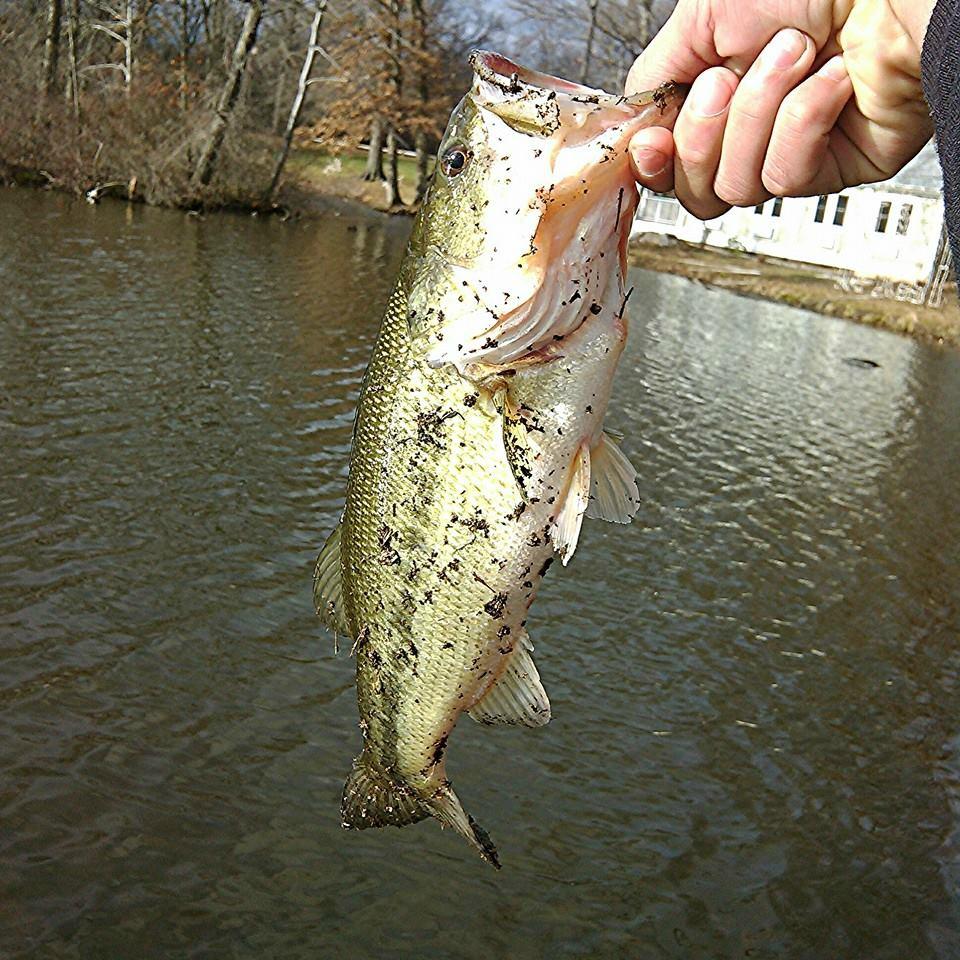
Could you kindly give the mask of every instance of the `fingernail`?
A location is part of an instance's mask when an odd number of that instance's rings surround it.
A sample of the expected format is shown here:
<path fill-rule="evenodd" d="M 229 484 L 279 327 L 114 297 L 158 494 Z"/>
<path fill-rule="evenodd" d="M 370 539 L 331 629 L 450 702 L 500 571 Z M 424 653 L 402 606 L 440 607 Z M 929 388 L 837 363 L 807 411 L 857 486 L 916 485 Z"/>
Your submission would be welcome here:
<path fill-rule="evenodd" d="M 698 115 L 705 118 L 711 118 L 719 115 L 728 107 L 732 95 L 729 86 L 718 79 L 707 75 L 701 75 L 701 82 L 695 83 L 689 99 L 690 108 Z"/>
<path fill-rule="evenodd" d="M 640 174 L 646 177 L 653 177 L 658 175 L 666 169 L 669 159 L 663 152 L 650 148 L 643 147 L 633 150 L 634 162 Z"/>
<path fill-rule="evenodd" d="M 807 48 L 807 37 L 799 31 L 794 29 L 787 29 L 779 32 L 770 42 L 765 49 L 763 57 L 765 64 L 772 69 L 783 70 L 796 64 Z"/>
<path fill-rule="evenodd" d="M 837 55 L 830 59 L 820 70 L 820 74 L 828 79 L 835 81 L 840 81 L 846 79 L 848 75 L 842 55 Z"/>

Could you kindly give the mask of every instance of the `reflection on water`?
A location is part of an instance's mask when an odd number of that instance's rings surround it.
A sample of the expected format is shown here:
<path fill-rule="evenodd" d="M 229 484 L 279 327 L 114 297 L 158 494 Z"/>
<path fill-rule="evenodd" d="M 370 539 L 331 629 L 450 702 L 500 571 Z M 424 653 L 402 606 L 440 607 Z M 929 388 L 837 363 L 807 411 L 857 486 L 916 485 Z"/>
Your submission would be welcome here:
<path fill-rule="evenodd" d="M 960 369 L 959 357 L 875 331 L 655 275 L 637 273 L 633 327 L 609 418 L 641 472 L 642 511 L 629 529 L 591 523 L 571 568 L 551 574 L 530 623 L 556 719 L 541 732 L 459 726 L 449 761 L 461 796 L 498 841 L 506 868 L 497 875 L 435 824 L 354 835 L 339 830 L 338 793 L 359 741 L 349 659 L 337 658 L 310 610 L 310 563 L 340 509 L 355 396 L 409 223 L 355 215 L 296 225 L 231 216 L 200 218 L 10 190 L 0 192 L 0 808 L 0 942 L 9 957 L 637 957 L 944 958 L 960 956 L 960 778 L 958 706 Z"/>

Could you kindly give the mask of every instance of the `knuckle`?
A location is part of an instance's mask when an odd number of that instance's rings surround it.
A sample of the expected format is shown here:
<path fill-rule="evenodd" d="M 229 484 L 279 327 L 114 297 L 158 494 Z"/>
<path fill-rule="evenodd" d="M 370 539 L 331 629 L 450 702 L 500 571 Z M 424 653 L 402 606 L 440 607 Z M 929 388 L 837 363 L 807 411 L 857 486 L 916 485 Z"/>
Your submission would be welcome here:
<path fill-rule="evenodd" d="M 689 139 L 685 138 L 682 142 L 678 140 L 676 149 L 678 160 L 684 168 L 694 168 L 699 169 L 715 163 L 716 148 L 715 143 L 704 138 L 698 138 Z"/>
<path fill-rule="evenodd" d="M 731 119 L 738 123 L 745 123 L 753 126 L 760 123 L 768 123 L 776 109 L 766 103 L 766 91 L 762 89 L 747 89 L 739 88 L 731 107 Z"/>
<path fill-rule="evenodd" d="M 801 191 L 809 179 L 803 175 L 795 162 L 785 161 L 781 156 L 772 156 L 765 165 L 761 177 L 763 185 L 770 193 L 776 196 L 787 196 L 794 195 Z"/>
<path fill-rule="evenodd" d="M 800 131 L 808 128 L 818 120 L 818 104 L 811 102 L 788 98 L 779 111 L 778 120 L 785 130 L 794 131 Z"/>
<path fill-rule="evenodd" d="M 757 203 L 761 197 L 766 195 L 760 182 L 750 182 L 741 177 L 720 173 L 715 182 L 714 189 L 718 198 L 724 202 L 733 206 L 745 206 Z"/>

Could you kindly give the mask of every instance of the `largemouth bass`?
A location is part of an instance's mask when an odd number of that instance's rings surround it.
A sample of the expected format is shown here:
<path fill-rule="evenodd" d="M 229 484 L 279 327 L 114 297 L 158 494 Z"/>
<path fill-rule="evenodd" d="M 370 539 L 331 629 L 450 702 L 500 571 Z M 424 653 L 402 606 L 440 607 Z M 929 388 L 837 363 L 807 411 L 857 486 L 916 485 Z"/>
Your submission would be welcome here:
<path fill-rule="evenodd" d="M 625 146 L 643 125 L 672 123 L 681 95 L 673 86 L 624 99 L 525 69 L 493 53 L 475 52 L 473 86 L 453 113 L 440 148 L 435 175 L 417 219 L 362 387 L 355 427 L 344 515 L 318 558 L 315 577 L 316 608 L 330 627 L 352 639 L 363 747 L 342 792 L 342 824 L 348 828 L 400 826 L 432 816 L 462 834 L 490 863 L 500 865 L 489 835 L 466 814 L 447 777 L 445 761 L 449 735 L 464 711 L 480 722 L 541 726 L 550 720 L 550 704 L 534 662 L 526 627 L 528 610 L 555 553 L 566 563 L 575 551 L 584 515 L 628 523 L 639 503 L 634 468 L 602 427 L 613 375 L 626 338 L 625 250 L 637 200 Z"/>

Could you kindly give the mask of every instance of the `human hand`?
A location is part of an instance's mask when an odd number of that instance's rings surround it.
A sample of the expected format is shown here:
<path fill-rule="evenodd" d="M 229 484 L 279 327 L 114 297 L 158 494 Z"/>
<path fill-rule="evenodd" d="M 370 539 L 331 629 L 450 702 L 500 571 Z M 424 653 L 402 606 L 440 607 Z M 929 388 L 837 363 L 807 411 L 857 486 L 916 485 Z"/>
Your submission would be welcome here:
<path fill-rule="evenodd" d="M 708 220 L 735 206 L 752 206 L 775 196 L 805 196 L 838 192 L 845 187 L 889 178 L 906 164 L 931 136 L 932 128 L 920 81 L 920 48 L 935 0 L 680 0 L 673 14 L 630 69 L 626 93 L 653 88 L 665 80 L 693 83 L 673 130 L 649 127 L 634 136 L 630 146 L 638 182 L 659 193 L 674 189 L 680 202 L 694 215 Z"/>

